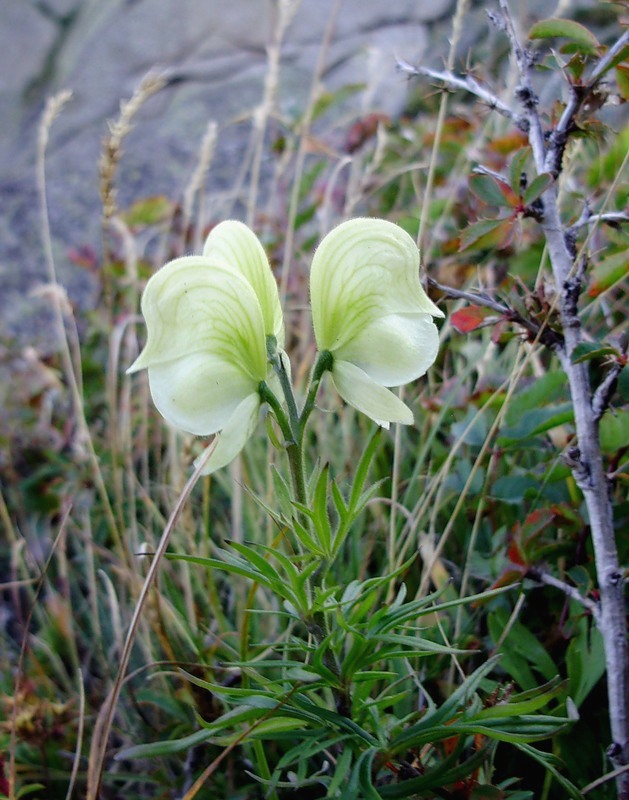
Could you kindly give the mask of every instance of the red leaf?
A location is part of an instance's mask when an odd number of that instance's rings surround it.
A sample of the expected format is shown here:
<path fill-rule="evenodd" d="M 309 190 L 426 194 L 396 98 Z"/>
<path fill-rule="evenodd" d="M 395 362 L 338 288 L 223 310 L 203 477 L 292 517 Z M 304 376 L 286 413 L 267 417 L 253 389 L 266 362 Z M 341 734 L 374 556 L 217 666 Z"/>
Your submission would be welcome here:
<path fill-rule="evenodd" d="M 451 323 L 456 330 L 461 333 L 468 333 L 480 327 L 487 322 L 488 317 L 495 316 L 495 312 L 485 307 L 472 305 L 454 312 L 450 317 Z"/>

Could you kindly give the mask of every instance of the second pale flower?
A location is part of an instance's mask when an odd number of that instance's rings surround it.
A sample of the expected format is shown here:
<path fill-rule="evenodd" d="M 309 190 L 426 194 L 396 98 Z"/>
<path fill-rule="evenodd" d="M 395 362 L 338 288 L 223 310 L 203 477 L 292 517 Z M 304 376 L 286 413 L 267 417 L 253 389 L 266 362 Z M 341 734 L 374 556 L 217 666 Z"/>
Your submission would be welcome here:
<path fill-rule="evenodd" d="M 431 318 L 445 316 L 426 295 L 419 281 L 419 254 L 415 242 L 401 227 L 382 219 L 358 218 L 339 225 L 324 238 L 313 257 L 310 279 L 311 299 L 315 337 L 320 351 L 329 351 L 333 357 L 332 380 L 343 399 L 384 427 L 393 422 L 413 424 L 413 413 L 388 387 L 401 386 L 423 375 L 436 359 L 439 340 L 438 331 Z"/>

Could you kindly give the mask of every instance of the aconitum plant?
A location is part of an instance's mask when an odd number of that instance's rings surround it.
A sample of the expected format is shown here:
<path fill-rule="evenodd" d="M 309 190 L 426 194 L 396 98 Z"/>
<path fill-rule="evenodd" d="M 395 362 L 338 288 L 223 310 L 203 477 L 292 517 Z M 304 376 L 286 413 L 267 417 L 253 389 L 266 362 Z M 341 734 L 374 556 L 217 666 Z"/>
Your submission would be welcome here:
<path fill-rule="evenodd" d="M 263 248 L 254 233 L 241 222 L 225 221 L 213 229 L 206 241 L 202 255 L 182 257 L 169 262 L 149 280 L 142 299 L 142 311 L 147 323 L 148 344 L 128 372 L 147 368 L 151 393 L 156 406 L 167 422 L 184 431 L 201 436 L 221 433 L 203 471 L 208 475 L 233 460 L 253 434 L 261 404 L 269 403 L 289 439 L 302 439 L 305 422 L 312 408 L 309 403 L 299 412 L 291 385 L 289 361 L 284 349 L 283 319 L 276 283 Z M 412 411 L 388 387 L 404 385 L 423 375 L 437 357 L 439 336 L 432 318 L 444 315 L 428 297 L 419 282 L 419 255 L 415 243 L 401 227 L 382 219 L 361 218 L 342 223 L 323 239 L 313 258 L 310 280 L 314 332 L 319 352 L 313 375 L 313 390 L 326 370 L 343 399 L 387 429 L 391 422 L 412 424 Z"/>
<path fill-rule="evenodd" d="M 254 233 L 240 222 L 225 221 L 211 231 L 201 255 L 174 259 L 149 279 L 142 300 L 148 343 L 128 372 L 146 369 L 154 404 L 170 425 L 198 436 L 217 435 L 197 462 L 195 474 L 211 474 L 231 462 L 248 443 L 264 405 L 277 424 L 269 439 L 286 454 L 290 479 L 273 469 L 273 501 L 257 498 L 261 513 L 273 519 L 278 532 L 272 545 L 256 541 L 230 541 L 225 548 L 212 543 L 212 557 L 174 553 L 170 557 L 251 580 L 250 603 L 261 589 L 269 594 L 261 613 L 277 615 L 276 642 L 254 640 L 248 622 L 237 661 L 203 666 L 187 679 L 211 693 L 222 711 L 184 739 L 135 746 L 118 755 L 122 758 L 176 753 L 206 742 L 222 746 L 221 754 L 197 777 L 193 790 L 208 778 L 235 745 L 245 747 L 251 774 L 266 787 L 265 797 L 279 800 L 285 787 L 294 793 L 317 783 L 320 796 L 350 800 L 357 798 L 408 797 L 468 781 L 470 787 L 490 785 L 494 749 L 498 741 L 528 742 L 551 735 L 570 720 L 558 716 L 534 714 L 557 696 L 559 682 L 516 696 L 487 681 L 496 659 L 488 659 L 470 673 L 440 706 L 428 696 L 417 677 L 421 658 L 470 657 L 470 652 L 455 650 L 433 624 L 422 630 L 420 621 L 481 597 L 486 600 L 504 589 L 440 602 L 442 592 L 408 597 L 403 580 L 415 560 L 415 554 L 388 574 L 350 575 L 343 563 L 343 544 L 379 486 L 366 480 L 380 437 L 370 436 L 344 492 L 320 459 L 309 467 L 305 457 L 305 435 L 322 379 L 327 375 L 343 400 L 385 429 L 392 423 L 413 424 L 413 412 L 392 389 L 422 377 L 438 356 L 439 334 L 433 318 L 444 316 L 420 285 L 418 247 L 402 228 L 383 219 L 359 218 L 340 224 L 325 237 L 314 254 L 310 276 L 310 295 L 317 352 L 302 399 L 294 390 L 278 290 L 265 252 Z M 483 680 L 492 700 L 484 704 L 477 693 Z M 226 667 L 239 677 L 227 685 L 221 678 Z M 168 525 L 157 552 L 164 553 Z M 157 568 L 154 560 L 145 587 Z"/>

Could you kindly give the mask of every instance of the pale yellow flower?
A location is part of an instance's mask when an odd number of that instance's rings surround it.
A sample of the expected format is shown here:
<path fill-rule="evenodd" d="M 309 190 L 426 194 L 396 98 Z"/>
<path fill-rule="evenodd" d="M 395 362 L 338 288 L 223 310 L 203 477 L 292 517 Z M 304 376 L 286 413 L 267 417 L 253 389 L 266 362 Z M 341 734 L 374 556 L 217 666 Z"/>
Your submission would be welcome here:
<path fill-rule="evenodd" d="M 388 388 L 406 384 L 423 375 L 436 359 L 439 341 L 438 331 L 431 318 L 445 316 L 425 293 L 419 281 L 419 254 L 415 242 L 402 228 L 385 220 L 370 218 L 357 218 L 341 224 L 325 237 L 316 251 L 311 267 L 310 290 L 315 337 L 319 351 L 329 351 L 334 359 L 331 372 L 334 385 L 343 399 L 385 428 L 392 422 L 413 424 L 412 411 Z"/>
<path fill-rule="evenodd" d="M 283 342 L 283 325 L 277 287 L 262 247 L 253 233 L 242 223 L 227 221 L 216 227 L 209 236 L 202 255 L 178 258 L 168 263 L 149 279 L 142 298 L 142 311 L 147 327 L 147 345 L 128 372 L 148 369 L 150 391 L 157 409 L 171 425 L 195 435 L 205 436 L 220 432 L 218 442 L 204 469 L 204 474 L 210 474 L 230 462 L 242 449 L 255 428 L 261 403 L 258 387 L 269 377 L 266 342 L 269 335 Z"/>

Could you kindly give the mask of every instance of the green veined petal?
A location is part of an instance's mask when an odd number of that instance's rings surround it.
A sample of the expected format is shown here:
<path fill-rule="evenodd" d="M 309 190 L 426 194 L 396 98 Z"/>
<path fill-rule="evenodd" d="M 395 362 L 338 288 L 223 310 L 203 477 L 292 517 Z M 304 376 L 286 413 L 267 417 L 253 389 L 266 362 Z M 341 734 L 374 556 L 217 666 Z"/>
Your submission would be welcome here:
<path fill-rule="evenodd" d="M 202 256 L 189 256 L 171 261 L 149 279 L 142 298 L 142 312 L 147 324 L 147 345 L 128 372 L 167 362 L 195 353 L 205 353 L 232 364 L 256 381 L 263 380 L 266 374 L 266 344 L 263 318 L 258 300 L 249 283 L 239 274 Z"/>
<path fill-rule="evenodd" d="M 310 279 L 311 298 L 315 335 L 319 349 L 335 352 L 358 334 L 370 323 L 384 315 L 424 312 L 436 316 L 444 315 L 426 295 L 419 281 L 419 254 L 415 242 L 401 227 L 382 219 L 358 218 L 341 224 L 326 236 L 315 253 L 312 264 Z"/>
<path fill-rule="evenodd" d="M 208 236 L 204 245 L 203 254 L 215 261 L 236 270 L 249 282 L 258 298 L 262 310 L 266 334 L 275 336 L 280 347 L 283 346 L 284 340 L 283 318 L 276 281 L 274 277 L 265 252 L 256 235 L 243 223 L 233 220 L 226 220 L 215 227 Z"/>
<path fill-rule="evenodd" d="M 388 429 L 391 422 L 406 424 L 413 424 L 413 414 L 409 407 L 390 391 L 374 381 L 360 368 L 349 362 L 335 359 L 332 371 L 332 379 L 341 397 L 348 403 L 383 427 Z"/>
<path fill-rule="evenodd" d="M 258 394 L 254 393 L 245 398 L 237 407 L 222 431 L 218 435 L 216 446 L 202 472 L 203 475 L 209 475 L 230 463 L 243 448 L 255 429 L 258 419 L 258 413 L 260 406 L 260 398 Z M 199 462 L 197 458 L 195 465 Z"/>

